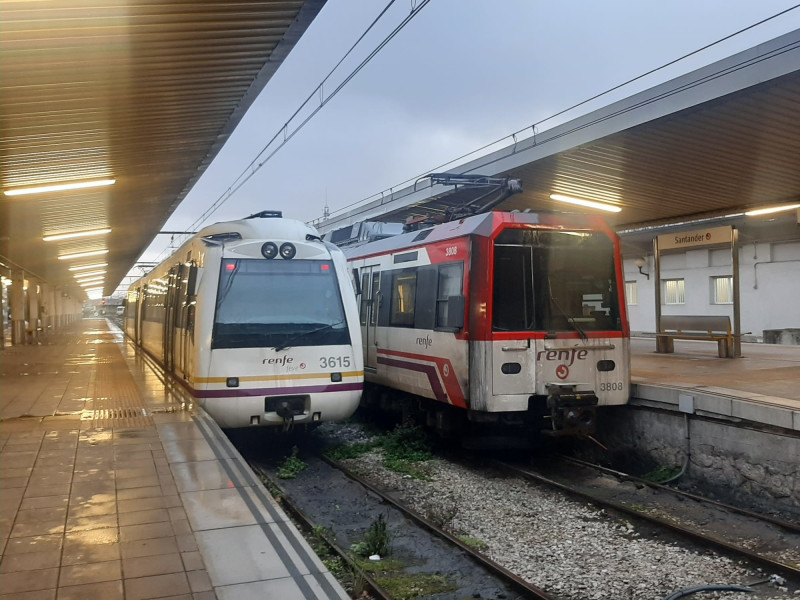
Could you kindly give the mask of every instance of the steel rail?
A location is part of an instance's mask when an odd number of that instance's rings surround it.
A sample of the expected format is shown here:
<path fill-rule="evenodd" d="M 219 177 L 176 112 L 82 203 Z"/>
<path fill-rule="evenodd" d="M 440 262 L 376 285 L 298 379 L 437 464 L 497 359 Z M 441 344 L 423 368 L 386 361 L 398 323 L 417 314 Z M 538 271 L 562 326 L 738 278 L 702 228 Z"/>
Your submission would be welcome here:
<path fill-rule="evenodd" d="M 412 509 L 404 505 L 392 496 L 384 492 L 372 484 L 351 471 L 341 463 L 321 455 L 322 460 L 341 472 L 350 479 L 363 486 L 424 528 L 439 537 L 463 550 L 472 560 L 520 592 L 526 598 L 532 598 L 538 600 L 554 600 L 554 597 L 549 595 L 538 587 L 534 586 L 469 546 L 454 536 L 443 530 Z"/>
<path fill-rule="evenodd" d="M 790 522 L 767 515 L 763 515 L 732 505 L 713 500 L 675 488 L 621 472 L 576 458 L 562 455 L 558 455 L 560 459 L 582 466 L 606 473 L 624 480 L 628 480 L 643 485 L 707 504 L 755 519 L 770 523 L 793 533 L 800 534 L 800 524 Z"/>
<path fill-rule="evenodd" d="M 361 578 L 365 585 L 367 591 L 374 600 L 395 600 L 392 596 L 387 592 L 350 557 L 348 553 L 341 548 L 327 535 L 317 533 L 329 548 L 346 563 L 354 574 Z M 265 471 L 258 463 L 248 460 L 250 467 L 263 482 L 267 482 L 281 492 L 280 504 L 292 517 L 295 521 L 300 523 L 308 532 L 314 531 L 318 525 L 298 507 L 292 500 L 290 495 L 278 484 Z"/>
<path fill-rule="evenodd" d="M 728 553 L 739 555 L 754 563 L 767 567 L 796 580 L 800 577 L 800 568 L 777 561 L 735 545 L 702 534 L 698 532 L 645 513 L 640 512 L 618 503 L 606 500 L 581 490 L 572 487 L 521 467 L 497 460 L 490 459 L 486 463 L 508 473 L 533 481 L 540 482 L 602 507 L 607 507 L 635 518 L 644 520 L 689 538 L 698 543 L 719 548 Z"/>

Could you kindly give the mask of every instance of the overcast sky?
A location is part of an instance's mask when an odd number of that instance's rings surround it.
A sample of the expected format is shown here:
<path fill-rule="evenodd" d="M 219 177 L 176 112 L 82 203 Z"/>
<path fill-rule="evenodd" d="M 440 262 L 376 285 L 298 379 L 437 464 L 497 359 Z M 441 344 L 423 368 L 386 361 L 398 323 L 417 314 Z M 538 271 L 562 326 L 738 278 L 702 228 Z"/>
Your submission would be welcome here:
<path fill-rule="evenodd" d="M 795 5 L 796 0 L 674 0 L 667 2 L 632 0 L 577 1 L 507 0 L 432 0 L 292 139 L 203 224 L 240 218 L 265 209 L 283 210 L 284 216 L 307 221 L 321 217 L 326 202 L 333 211 L 415 178 L 469 152 L 540 121 L 564 109 Z M 165 226 L 165 230 L 185 230 L 228 189 L 387 4 L 388 0 L 329 0 L 246 115 L 221 152 Z M 800 27 L 800 8 L 781 16 L 539 127 L 540 131 Z M 410 12 L 421 0 L 398 0 L 325 87 L 327 96 Z M 140 260 L 153 261 L 170 243 L 169 237 L 159 235 Z"/>

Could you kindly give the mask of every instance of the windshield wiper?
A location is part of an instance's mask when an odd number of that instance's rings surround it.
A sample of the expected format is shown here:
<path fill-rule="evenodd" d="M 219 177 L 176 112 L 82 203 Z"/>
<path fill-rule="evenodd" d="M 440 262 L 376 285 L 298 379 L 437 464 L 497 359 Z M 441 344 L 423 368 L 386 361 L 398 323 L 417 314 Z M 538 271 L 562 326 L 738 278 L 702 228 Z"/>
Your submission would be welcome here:
<path fill-rule="evenodd" d="M 314 333 L 318 333 L 335 327 L 344 323 L 344 319 L 343 319 L 336 322 L 324 325 L 320 327 L 299 333 L 295 335 L 287 337 L 282 344 L 278 345 L 274 348 L 276 352 L 289 348 L 292 344 L 303 337 Z"/>
<path fill-rule="evenodd" d="M 558 310 L 570 325 L 578 332 L 583 341 L 588 341 L 588 336 L 582 328 L 575 321 L 575 317 L 570 317 L 560 305 L 557 301 L 555 297 L 551 294 L 552 303 Z"/>

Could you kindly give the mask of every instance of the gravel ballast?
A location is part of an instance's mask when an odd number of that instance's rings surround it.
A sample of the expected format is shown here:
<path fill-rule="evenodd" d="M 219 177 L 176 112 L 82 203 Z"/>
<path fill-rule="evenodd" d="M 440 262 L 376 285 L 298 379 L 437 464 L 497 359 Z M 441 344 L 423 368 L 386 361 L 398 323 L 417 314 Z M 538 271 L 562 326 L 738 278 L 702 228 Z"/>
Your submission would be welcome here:
<path fill-rule="evenodd" d="M 486 544 L 484 553 L 493 560 L 538 587 L 560 597 L 578 600 L 648 600 L 664 598 L 679 590 L 706 585 L 745 585 L 768 578 L 769 573 L 758 572 L 729 558 L 637 531 L 637 526 L 589 504 L 568 498 L 556 491 L 512 477 L 494 477 L 438 458 L 424 463 L 431 481 L 414 479 L 383 468 L 380 452 L 373 452 L 345 462 L 350 468 L 403 501 L 421 514 L 454 533 L 475 538 Z M 706 592 L 695 594 L 691 598 L 766 599 L 800 598 L 798 591 L 761 584 L 755 586 L 757 593 Z M 361 436 L 356 425 L 347 425 L 334 435 L 345 441 L 357 441 Z"/>

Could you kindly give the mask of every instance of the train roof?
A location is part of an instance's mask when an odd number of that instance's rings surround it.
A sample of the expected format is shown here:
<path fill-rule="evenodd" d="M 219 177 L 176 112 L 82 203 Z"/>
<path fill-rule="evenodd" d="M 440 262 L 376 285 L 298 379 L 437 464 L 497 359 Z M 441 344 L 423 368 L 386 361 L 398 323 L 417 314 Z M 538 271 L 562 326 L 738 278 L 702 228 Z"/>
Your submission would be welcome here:
<path fill-rule="evenodd" d="M 255 215 L 244 219 L 217 223 L 205 227 L 197 233 L 197 237 L 223 237 L 227 234 L 238 234 L 241 239 L 265 239 L 306 240 L 308 235 L 319 239 L 320 235 L 314 227 L 300 221 L 271 215 L 263 217 Z"/>
<path fill-rule="evenodd" d="M 515 212 L 492 211 L 489 212 L 433 226 L 429 228 L 406 233 L 360 245 L 342 248 L 346 257 L 350 259 L 393 251 L 471 235 L 489 237 L 502 225 L 539 225 L 556 228 L 601 230 L 613 237 L 617 237 L 601 217 L 595 215 Z"/>

